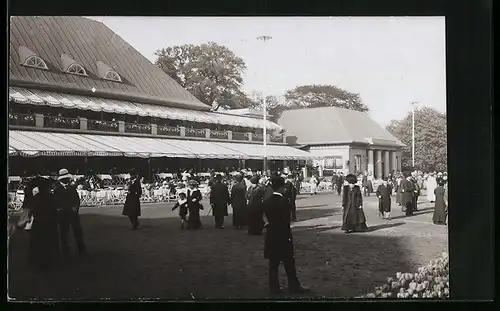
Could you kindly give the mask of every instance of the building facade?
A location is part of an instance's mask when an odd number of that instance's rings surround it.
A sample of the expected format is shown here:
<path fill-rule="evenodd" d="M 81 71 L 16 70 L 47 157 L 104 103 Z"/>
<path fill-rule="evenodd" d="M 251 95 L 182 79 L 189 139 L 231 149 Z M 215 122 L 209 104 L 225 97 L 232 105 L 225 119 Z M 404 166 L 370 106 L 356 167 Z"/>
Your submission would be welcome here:
<path fill-rule="evenodd" d="M 404 145 L 374 121 L 365 113 L 334 107 L 320 107 L 285 111 L 278 122 L 284 129 L 288 135 L 293 137 L 297 144 L 317 158 L 309 163 L 318 168 L 320 175 L 330 175 L 334 172 L 341 171 L 345 173 L 372 173 L 377 179 L 387 175 L 393 171 L 401 171 L 401 149 Z"/>
<path fill-rule="evenodd" d="M 112 157 L 161 158 L 255 160 L 262 159 L 264 152 L 262 145 L 264 122 L 253 117 L 211 111 L 211 106 L 201 102 L 101 22 L 81 17 L 17 16 L 11 18 L 10 32 L 9 88 L 9 157 L 55 156 L 76 157 Z M 288 146 L 278 123 L 266 122 L 269 160 L 279 160 L 306 159 L 310 157 L 307 152 Z"/>

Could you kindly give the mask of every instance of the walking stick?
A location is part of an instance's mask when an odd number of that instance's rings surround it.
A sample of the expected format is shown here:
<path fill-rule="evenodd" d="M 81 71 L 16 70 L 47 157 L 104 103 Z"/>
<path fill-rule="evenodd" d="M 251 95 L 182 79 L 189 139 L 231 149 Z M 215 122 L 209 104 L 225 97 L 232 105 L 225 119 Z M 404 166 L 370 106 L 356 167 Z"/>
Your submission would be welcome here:
<path fill-rule="evenodd" d="M 212 210 L 213 208 L 213 207 L 212 205 L 207 214 L 207 216 L 208 216 Z"/>

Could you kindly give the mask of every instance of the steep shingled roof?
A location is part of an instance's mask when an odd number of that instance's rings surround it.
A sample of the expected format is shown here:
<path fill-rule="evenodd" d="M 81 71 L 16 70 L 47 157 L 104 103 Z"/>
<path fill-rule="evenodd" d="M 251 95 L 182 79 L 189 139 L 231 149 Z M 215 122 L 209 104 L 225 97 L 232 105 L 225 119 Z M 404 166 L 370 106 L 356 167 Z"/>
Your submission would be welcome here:
<path fill-rule="evenodd" d="M 352 143 L 380 144 L 398 146 L 405 146 L 400 141 L 369 117 L 366 113 L 335 107 L 321 107 L 317 108 L 309 108 L 284 111 L 277 123 L 285 129 L 287 136 L 296 136 L 298 144 L 304 145 L 319 144 Z"/>
<path fill-rule="evenodd" d="M 209 110 L 211 107 L 201 102 L 135 49 L 101 22 L 91 20 L 83 17 L 47 16 L 16 16 L 11 18 L 10 39 L 10 81 L 12 86 L 19 85 L 25 82 L 54 87 L 87 91 L 95 87 L 98 91 L 108 95 L 119 94 L 129 96 L 137 101 L 144 99 L 160 104 L 170 105 L 188 109 L 203 110 Z M 20 64 L 19 51 L 20 46 L 24 46 L 33 51 L 47 63 L 49 70 L 42 70 L 26 67 Z M 65 73 L 61 67 L 61 54 L 66 54 L 83 66 L 88 73 L 88 77 L 82 76 L 77 76 Z M 101 61 L 110 66 L 122 77 L 123 83 L 104 80 L 98 76 L 97 61 Z"/>

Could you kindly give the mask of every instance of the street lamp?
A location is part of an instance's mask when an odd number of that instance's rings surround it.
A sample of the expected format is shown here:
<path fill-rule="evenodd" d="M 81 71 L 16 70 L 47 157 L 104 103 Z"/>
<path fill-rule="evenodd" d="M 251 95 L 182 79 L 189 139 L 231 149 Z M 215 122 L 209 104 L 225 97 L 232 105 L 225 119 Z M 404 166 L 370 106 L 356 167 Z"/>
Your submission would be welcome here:
<path fill-rule="evenodd" d="M 268 173 L 267 158 L 267 106 L 265 93 L 263 93 L 263 147 L 264 151 L 263 158 L 263 171 L 266 175 Z M 266 42 L 272 39 L 272 37 L 270 36 L 260 36 L 256 38 L 256 39 L 265 43 Z"/>
<path fill-rule="evenodd" d="M 414 169 L 415 167 L 415 105 L 419 102 L 413 102 L 411 103 L 412 105 L 412 165 Z"/>

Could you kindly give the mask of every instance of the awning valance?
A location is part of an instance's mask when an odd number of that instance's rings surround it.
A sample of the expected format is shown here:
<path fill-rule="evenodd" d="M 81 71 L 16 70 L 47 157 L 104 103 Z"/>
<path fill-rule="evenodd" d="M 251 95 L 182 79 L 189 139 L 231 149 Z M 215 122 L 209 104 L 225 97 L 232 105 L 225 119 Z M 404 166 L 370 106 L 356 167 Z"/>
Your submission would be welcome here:
<path fill-rule="evenodd" d="M 45 105 L 70 109 L 74 109 L 89 110 L 97 112 L 103 112 L 144 116 L 157 117 L 174 120 L 178 120 L 214 124 L 219 124 L 255 128 L 262 128 L 263 120 L 246 117 L 229 115 L 220 113 L 190 110 L 157 105 L 137 103 L 132 102 L 67 94 L 15 87 L 9 87 L 9 100 L 22 104 Z M 282 130 L 279 125 L 267 120 L 267 128 L 273 130 Z"/>
<path fill-rule="evenodd" d="M 198 141 L 122 136 L 98 135 L 66 133 L 57 133 L 33 131 L 18 131 L 10 130 L 9 135 L 9 155 L 19 154 L 23 156 L 122 156 L 147 158 L 152 157 L 203 158 L 222 159 L 261 159 L 265 153 L 262 145 L 237 143 L 218 143 L 207 141 Z M 293 160 L 309 159 L 313 156 L 307 152 L 289 146 L 267 145 L 267 154 L 269 159 L 282 160 L 286 159 Z"/>
<path fill-rule="evenodd" d="M 267 145 L 267 158 L 271 160 L 305 160 L 314 158 L 315 157 L 308 152 L 288 146 L 272 145 Z M 245 154 L 247 159 L 262 159 L 264 155 L 264 149 L 263 145 L 252 144 L 232 143 L 215 143 L 217 144 L 234 150 Z"/>

